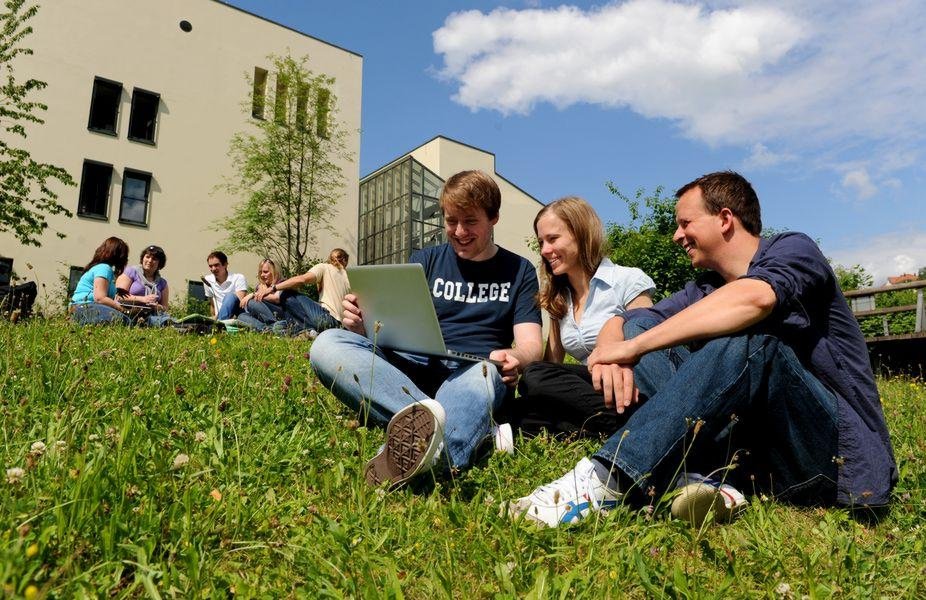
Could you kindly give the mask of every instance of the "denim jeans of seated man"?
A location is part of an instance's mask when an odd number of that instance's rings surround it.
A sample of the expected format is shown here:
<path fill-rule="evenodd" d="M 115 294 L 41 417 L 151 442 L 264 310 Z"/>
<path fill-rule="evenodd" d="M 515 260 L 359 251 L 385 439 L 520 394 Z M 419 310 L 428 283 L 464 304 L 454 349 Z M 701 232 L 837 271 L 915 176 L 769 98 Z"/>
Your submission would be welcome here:
<path fill-rule="evenodd" d="M 217 313 L 216 318 L 218 320 L 230 319 L 235 317 L 241 312 L 240 299 L 234 292 L 229 292 L 224 298 Z"/>
<path fill-rule="evenodd" d="M 81 325 L 102 324 L 108 324 L 131 325 L 132 321 L 129 316 L 109 306 L 93 302 L 95 303 L 77 304 L 73 306 L 73 310 L 70 317 L 77 323 Z"/>
<path fill-rule="evenodd" d="M 285 318 L 302 330 L 313 329 L 319 333 L 328 329 L 337 328 L 341 325 L 322 305 L 305 295 L 286 291 L 281 296 L 281 303 L 283 307 Z"/>
<path fill-rule="evenodd" d="M 731 480 L 801 503 L 832 502 L 836 496 L 837 408 L 835 396 L 804 368 L 790 347 L 771 335 L 745 333 L 708 341 L 693 353 L 681 347 L 646 354 L 634 368 L 634 378 L 644 401 L 621 429 L 611 436 L 595 456 L 597 461 L 618 467 L 627 477 L 638 483 L 637 494 L 653 486 L 657 495 L 665 491 L 680 470 L 708 473 L 729 465 L 739 449 L 748 449 L 748 456 L 740 457 L 744 463 L 731 471 Z M 657 324 L 643 319 L 626 323 L 624 332 L 626 340 Z"/>
<path fill-rule="evenodd" d="M 446 414 L 445 439 L 445 455 L 451 467 L 462 468 L 468 466 L 473 458 L 474 451 L 489 434 L 493 423 L 492 416 L 506 398 L 507 389 L 497 368 L 489 363 L 458 362 L 418 357 L 377 348 L 365 337 L 343 329 L 330 329 L 320 334 L 312 344 L 310 361 L 319 379 L 340 400 L 370 422 L 384 427 L 395 413 L 411 403 L 432 397 L 444 407 Z"/>

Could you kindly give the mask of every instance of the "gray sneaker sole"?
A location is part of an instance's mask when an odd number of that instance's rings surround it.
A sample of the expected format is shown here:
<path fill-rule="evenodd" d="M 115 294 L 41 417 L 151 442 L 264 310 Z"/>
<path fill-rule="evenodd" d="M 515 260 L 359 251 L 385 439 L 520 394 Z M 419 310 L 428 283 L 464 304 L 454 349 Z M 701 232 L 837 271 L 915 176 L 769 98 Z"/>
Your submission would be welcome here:
<path fill-rule="evenodd" d="M 365 465 L 365 479 L 371 486 L 379 486 L 388 482 L 390 491 L 399 487 L 423 470 L 423 465 L 428 456 L 435 433 L 435 417 L 431 411 L 421 405 L 411 405 L 399 413 L 391 420 L 387 429 L 385 447 Z"/>

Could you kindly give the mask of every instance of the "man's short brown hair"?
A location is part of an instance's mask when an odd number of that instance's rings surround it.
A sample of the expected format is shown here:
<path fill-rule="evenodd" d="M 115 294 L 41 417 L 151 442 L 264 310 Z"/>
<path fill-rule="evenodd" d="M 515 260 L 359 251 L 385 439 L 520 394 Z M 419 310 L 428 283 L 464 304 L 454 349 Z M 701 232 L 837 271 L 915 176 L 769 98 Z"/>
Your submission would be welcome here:
<path fill-rule="evenodd" d="M 705 207 L 709 214 L 716 215 L 724 208 L 728 208 L 742 223 L 747 232 L 757 236 L 762 233 L 761 210 L 758 198 L 750 182 L 741 175 L 733 171 L 723 171 L 706 174 L 680 188 L 675 195 L 677 199 L 694 188 L 700 188 Z"/>
<path fill-rule="evenodd" d="M 474 170 L 458 172 L 449 178 L 444 184 L 440 198 L 441 209 L 445 211 L 449 206 L 461 210 L 482 209 L 490 220 L 498 217 L 501 201 L 501 195 L 497 184 L 491 177 L 482 171 Z"/>

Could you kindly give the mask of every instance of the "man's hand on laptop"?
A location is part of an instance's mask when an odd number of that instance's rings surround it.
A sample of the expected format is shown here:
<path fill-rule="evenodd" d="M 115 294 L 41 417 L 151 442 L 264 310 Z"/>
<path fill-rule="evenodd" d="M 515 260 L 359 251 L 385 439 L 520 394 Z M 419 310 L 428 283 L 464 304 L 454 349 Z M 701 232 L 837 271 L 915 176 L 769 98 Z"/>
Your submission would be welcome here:
<path fill-rule="evenodd" d="M 495 350 L 490 353 L 489 358 L 503 363 L 499 368 L 501 371 L 503 382 L 510 387 L 514 387 L 517 383 L 520 364 L 520 360 L 513 353 L 506 349 Z"/>
<path fill-rule="evenodd" d="M 342 323 L 343 327 L 361 335 L 365 335 L 363 320 L 361 311 L 357 303 L 357 297 L 353 294 L 347 294 L 342 301 L 343 312 L 342 317 Z"/>

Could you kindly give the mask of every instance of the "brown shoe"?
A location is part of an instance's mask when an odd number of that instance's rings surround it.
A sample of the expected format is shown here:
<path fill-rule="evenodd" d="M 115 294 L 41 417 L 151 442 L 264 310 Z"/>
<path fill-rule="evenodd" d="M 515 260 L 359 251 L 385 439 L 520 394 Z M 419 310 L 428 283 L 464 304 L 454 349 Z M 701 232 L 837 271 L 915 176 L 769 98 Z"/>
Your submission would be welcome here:
<path fill-rule="evenodd" d="M 394 415 L 387 426 L 385 443 L 378 454 L 365 465 L 365 479 L 370 485 L 379 486 L 387 482 L 390 490 L 396 489 L 418 474 L 428 471 L 436 464 L 443 446 L 444 430 L 446 418 L 444 408 L 433 399 L 424 399 L 407 406 Z"/>

